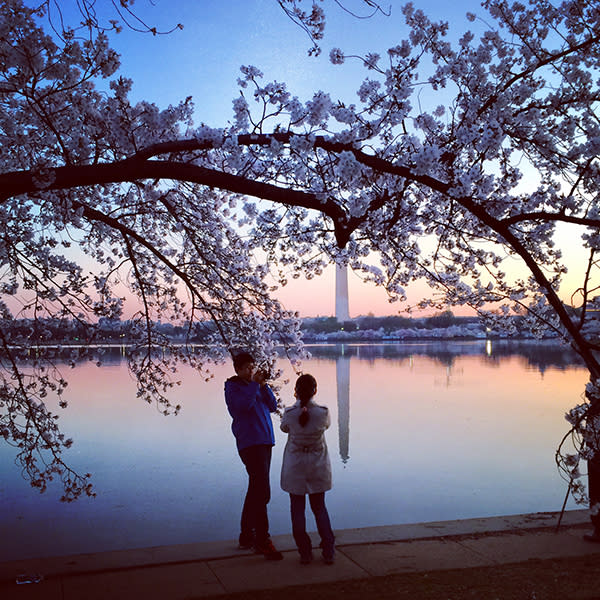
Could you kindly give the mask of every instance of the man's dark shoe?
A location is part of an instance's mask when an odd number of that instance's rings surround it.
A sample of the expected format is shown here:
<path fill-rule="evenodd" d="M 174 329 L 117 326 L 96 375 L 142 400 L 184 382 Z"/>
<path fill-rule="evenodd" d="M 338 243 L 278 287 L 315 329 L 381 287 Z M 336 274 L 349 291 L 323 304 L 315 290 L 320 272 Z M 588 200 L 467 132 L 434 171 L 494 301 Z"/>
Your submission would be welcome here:
<path fill-rule="evenodd" d="M 586 541 L 600 544 L 600 535 L 596 530 L 594 533 L 590 534 L 584 534 L 583 539 Z"/>
<path fill-rule="evenodd" d="M 255 546 L 255 552 L 259 554 L 263 554 L 266 559 L 275 561 L 284 559 L 281 552 L 277 551 L 270 539 L 269 539 Z"/>
<path fill-rule="evenodd" d="M 304 565 L 308 565 L 312 562 L 313 558 L 312 551 L 311 553 L 305 554 L 301 554 L 300 559 L 300 564 Z"/>

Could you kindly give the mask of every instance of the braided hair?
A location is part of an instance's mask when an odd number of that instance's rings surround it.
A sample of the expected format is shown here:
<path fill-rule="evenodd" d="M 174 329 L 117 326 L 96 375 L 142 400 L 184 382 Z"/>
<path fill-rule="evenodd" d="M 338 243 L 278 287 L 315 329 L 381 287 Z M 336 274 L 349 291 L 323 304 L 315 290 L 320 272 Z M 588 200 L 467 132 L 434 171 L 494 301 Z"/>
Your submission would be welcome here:
<path fill-rule="evenodd" d="M 310 416 L 308 412 L 307 404 L 315 394 L 317 390 L 317 383 L 315 378 L 309 374 L 303 374 L 296 380 L 295 389 L 296 396 L 300 401 L 300 405 L 302 409 L 299 419 L 299 423 L 303 428 L 309 420 Z"/>

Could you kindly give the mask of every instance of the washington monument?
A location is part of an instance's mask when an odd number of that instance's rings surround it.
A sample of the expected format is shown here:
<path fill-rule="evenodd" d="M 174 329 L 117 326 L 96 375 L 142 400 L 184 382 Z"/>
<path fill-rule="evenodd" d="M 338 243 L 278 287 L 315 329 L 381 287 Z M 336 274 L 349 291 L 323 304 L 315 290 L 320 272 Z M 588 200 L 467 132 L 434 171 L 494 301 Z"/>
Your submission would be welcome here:
<path fill-rule="evenodd" d="M 335 316 L 338 322 L 342 323 L 350 320 L 349 313 L 348 285 L 347 266 L 336 262 L 336 285 L 335 308 Z"/>

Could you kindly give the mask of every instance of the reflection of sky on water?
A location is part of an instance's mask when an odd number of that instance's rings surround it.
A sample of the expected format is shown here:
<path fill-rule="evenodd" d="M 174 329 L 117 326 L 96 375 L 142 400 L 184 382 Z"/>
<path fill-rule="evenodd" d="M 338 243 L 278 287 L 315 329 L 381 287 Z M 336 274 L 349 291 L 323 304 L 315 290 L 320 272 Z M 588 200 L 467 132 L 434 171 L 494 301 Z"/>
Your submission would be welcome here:
<path fill-rule="evenodd" d="M 329 405 L 334 423 L 327 435 L 333 462 L 334 489 L 327 494 L 334 529 L 560 509 L 565 489 L 554 467 L 554 448 L 566 429 L 563 413 L 580 400 L 587 373 L 564 351 L 525 343 L 516 354 L 506 344 L 494 342 L 490 357 L 483 341 L 467 343 L 356 345 L 342 347 L 311 347 L 313 358 L 303 366 L 319 380 L 318 402 Z M 174 389 L 174 400 L 185 406 L 180 417 L 165 417 L 135 398 L 134 384 L 116 350 L 105 355 L 104 366 L 84 362 L 66 372 L 70 382 L 68 390 L 69 408 L 61 413 L 63 431 L 77 440 L 67 459 L 84 472 L 92 472 L 99 497 L 67 505 L 58 504 L 56 490 L 40 496 L 23 481 L 13 463 L 14 450 L 0 445 L 0 503 L 4 533 L 0 547 L 0 559 L 236 538 L 245 481 L 243 468 L 236 454 L 222 392 L 223 381 L 230 373 L 230 367 L 217 368 L 215 379 L 206 384 L 194 372 L 182 371 L 183 386 Z M 289 532 L 288 499 L 278 486 L 284 440 L 275 416 L 276 442 L 272 470 L 271 533 Z M 294 374 L 286 366 L 291 383 L 282 389 L 283 404 L 291 404 Z"/>

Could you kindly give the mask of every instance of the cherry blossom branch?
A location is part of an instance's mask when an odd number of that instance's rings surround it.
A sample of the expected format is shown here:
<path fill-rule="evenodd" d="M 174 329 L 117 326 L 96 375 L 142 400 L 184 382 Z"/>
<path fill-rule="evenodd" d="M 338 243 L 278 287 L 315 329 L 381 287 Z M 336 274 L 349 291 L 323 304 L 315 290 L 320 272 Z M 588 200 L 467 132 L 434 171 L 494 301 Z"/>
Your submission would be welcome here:
<path fill-rule="evenodd" d="M 210 315 L 222 338 L 224 343 L 228 344 L 229 341 L 225 333 L 219 324 L 219 320 L 210 307 L 203 299 L 198 289 L 190 279 L 187 274 L 171 261 L 154 245 L 149 242 L 142 236 L 130 228 L 122 224 L 119 220 L 109 216 L 95 209 L 79 203 L 74 203 L 74 209 L 82 208 L 83 212 L 83 216 L 87 219 L 101 222 L 121 233 L 126 241 L 127 248 L 133 252 L 131 245 L 130 238 L 134 240 L 150 252 L 163 264 L 183 281 L 194 298 L 199 301 L 203 309 Z M 144 281 L 138 271 L 137 275 L 140 282 Z M 135 258 L 130 255 L 135 268 Z M 149 317 L 146 303 L 146 317 Z"/>
<path fill-rule="evenodd" d="M 572 54 L 576 54 L 584 51 L 590 47 L 600 42 L 600 35 L 593 35 L 574 46 L 570 45 L 562 51 L 554 54 L 550 54 L 545 58 L 539 60 L 521 72 L 516 74 L 503 84 L 499 90 L 491 96 L 478 111 L 480 115 L 484 113 L 498 100 L 498 96 L 507 91 L 513 85 L 520 80 L 530 76 L 537 71 L 542 68 L 549 65 L 554 65 L 562 59 L 567 57 Z"/>
<path fill-rule="evenodd" d="M 595 263 L 594 257 L 595 255 L 595 249 L 590 249 L 590 253 L 582 287 L 578 288 L 571 297 L 573 300 L 573 296 L 579 292 L 582 294 L 583 299 L 579 321 L 579 328 L 581 329 L 584 325 L 587 311 L 588 297 L 591 290 L 588 290 L 588 285 L 590 281 L 591 271 Z"/>
<path fill-rule="evenodd" d="M 45 170 L 42 176 L 49 182 L 41 187 L 32 171 L 20 171 L 0 174 L 0 204 L 9 198 L 23 194 L 38 193 L 48 190 L 60 190 L 113 183 L 133 182 L 142 179 L 168 179 L 195 183 L 232 192 L 261 198 L 282 204 L 317 210 L 328 216 L 337 224 L 344 226 L 346 219 L 345 212 L 331 199 L 323 200 L 314 193 L 300 191 L 262 182 L 192 164 L 167 161 L 127 160 L 91 165 L 66 166 Z"/>
<path fill-rule="evenodd" d="M 546 211 L 538 211 L 540 212 L 523 213 L 504 218 L 500 220 L 501 223 L 508 226 L 525 221 L 534 221 L 561 222 L 600 228 L 600 219 L 594 219 L 586 217 L 579 217 L 562 213 L 554 213 Z"/>
<path fill-rule="evenodd" d="M 503 237 L 511 248 L 519 255 L 529 269 L 535 280 L 543 291 L 549 303 L 555 311 L 561 322 L 570 335 L 577 349 L 594 377 L 600 377 L 600 366 L 590 349 L 589 344 L 582 335 L 580 330 L 571 319 L 558 295 L 534 258 L 519 239 L 512 233 L 508 225 L 488 214 L 485 209 L 470 199 L 464 198 L 457 200 L 484 223 Z"/>

